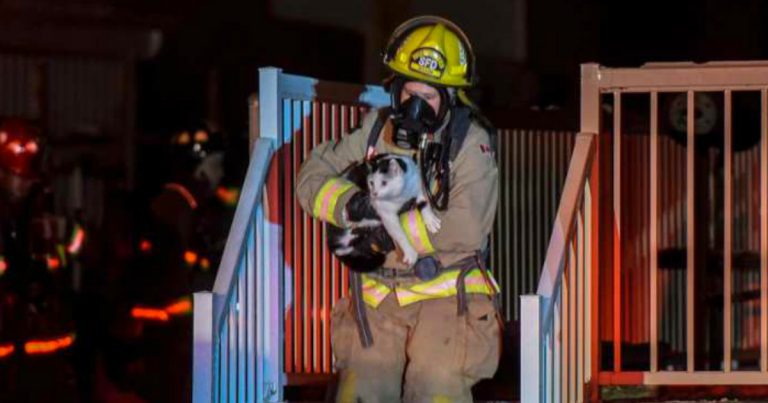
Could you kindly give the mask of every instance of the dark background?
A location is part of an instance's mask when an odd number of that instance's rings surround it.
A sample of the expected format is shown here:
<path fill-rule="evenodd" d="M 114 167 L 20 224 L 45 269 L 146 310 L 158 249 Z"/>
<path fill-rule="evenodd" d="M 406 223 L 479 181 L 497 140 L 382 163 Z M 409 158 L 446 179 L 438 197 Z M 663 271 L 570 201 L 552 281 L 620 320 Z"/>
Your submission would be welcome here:
<path fill-rule="evenodd" d="M 491 115 L 553 105 L 566 111 L 569 124 L 575 128 L 578 89 L 579 63 L 593 61 L 610 66 L 637 66 L 648 61 L 697 61 L 762 59 L 767 53 L 765 23 L 767 4 L 757 0 L 733 2 L 715 0 L 622 2 L 589 0 L 488 0 L 465 2 L 386 0 L 359 2 L 352 0 L 312 1 L 308 0 L 254 1 L 243 2 L 96 0 L 86 1 L 0 0 L 0 53 L 53 57 L 79 56 L 119 61 L 134 73 L 130 85 L 134 131 L 125 134 L 141 140 L 168 131 L 190 119 L 205 118 L 232 133 L 242 133 L 246 128 L 246 97 L 257 90 L 257 67 L 269 65 L 278 66 L 288 72 L 341 81 L 378 82 L 385 74 L 378 55 L 392 29 L 410 16 L 433 13 L 453 20 L 465 29 L 477 52 L 481 80 L 476 95 Z"/>
<path fill-rule="evenodd" d="M 653 61 L 768 60 L 768 3 L 758 0 L 726 1 L 507 0 L 446 1 L 442 0 L 252 0 L 248 1 L 156 0 L 0 0 L 0 117 L 24 117 L 39 125 L 50 151 L 50 173 L 58 212 L 79 209 L 87 226 L 106 233 L 119 226 L 126 203 L 145 203 L 171 169 L 163 153 L 173 132 L 194 122 L 206 122 L 213 129 L 226 133 L 232 144 L 247 139 L 248 97 L 258 91 L 258 67 L 275 65 L 287 72 L 335 81 L 378 83 L 386 74 L 379 54 L 394 27 L 414 15 L 433 14 L 449 18 L 465 29 L 477 53 L 480 82 L 473 95 L 498 127 L 528 129 L 578 129 L 579 63 L 595 62 L 614 67 L 630 67 Z M 103 238 L 83 282 L 81 293 L 108 294 L 117 280 L 119 261 L 128 253 Z M 109 401 L 131 395 L 131 386 L 100 379 L 126 370 L 110 368 L 92 377 L 97 399 Z M 85 169 L 83 187 L 73 190 L 70 180 L 73 165 Z M 178 365 L 179 377 L 192 376 L 189 366 Z"/>

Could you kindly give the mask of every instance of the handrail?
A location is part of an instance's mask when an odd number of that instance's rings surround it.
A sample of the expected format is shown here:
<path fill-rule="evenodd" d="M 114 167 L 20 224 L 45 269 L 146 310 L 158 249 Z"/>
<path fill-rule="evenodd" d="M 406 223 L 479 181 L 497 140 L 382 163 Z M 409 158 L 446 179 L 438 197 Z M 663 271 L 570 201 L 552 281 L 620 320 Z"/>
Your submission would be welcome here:
<path fill-rule="evenodd" d="M 291 310 L 291 293 L 285 299 L 286 287 L 293 279 L 289 260 L 284 251 L 285 236 L 297 225 L 290 219 L 286 220 L 285 211 L 297 209 L 290 197 L 282 200 L 283 192 L 291 192 L 293 182 L 280 183 L 281 178 L 292 178 L 300 144 L 337 136 L 355 123 L 363 109 L 388 104 L 388 96 L 381 87 L 352 85 L 287 74 L 276 68 L 267 67 L 259 69 L 259 95 L 250 99 L 250 138 L 253 142 L 251 160 L 212 292 L 195 293 L 193 369 L 194 374 L 193 393 L 195 403 L 218 401 L 282 401 L 287 377 L 285 362 L 285 313 Z M 292 164 L 271 164 L 278 150 Z"/>
<path fill-rule="evenodd" d="M 274 150 L 274 140 L 266 138 L 258 138 L 255 143 L 244 184 L 227 240 L 213 288 L 214 300 L 214 325 L 218 326 L 222 317 L 225 305 L 221 303 L 232 291 L 232 287 L 235 282 L 237 265 L 242 253 L 249 228 L 250 221 L 256 208 L 261 205 L 261 201 L 267 174 Z"/>
<path fill-rule="evenodd" d="M 600 92 L 620 91 L 624 92 L 673 91 L 685 92 L 690 90 L 701 91 L 720 91 L 726 89 L 758 90 L 765 87 L 768 70 L 768 61 L 736 62 L 725 61 L 725 62 L 691 63 L 648 63 L 639 68 L 603 68 L 597 64 L 592 63 L 583 65 L 586 70 L 598 73 L 595 83 Z"/>
<path fill-rule="evenodd" d="M 588 335 L 576 330 L 580 327 L 576 321 L 583 323 L 588 304 L 584 298 L 589 282 L 587 273 L 591 263 L 587 255 L 592 241 L 590 225 L 591 209 L 591 193 L 587 190 L 596 148 L 596 133 L 579 133 L 576 138 L 564 186 L 541 274 L 536 295 L 521 295 L 520 376 L 521 385 L 520 394 L 521 402 L 529 403 L 570 401 L 581 401 L 585 381 L 589 376 L 585 356 L 589 356 Z M 568 283 L 563 287 L 566 265 L 568 269 Z"/>
<path fill-rule="evenodd" d="M 252 375 L 261 369 L 253 357 L 259 325 L 254 322 L 261 319 L 256 313 L 258 295 L 252 280 L 264 269 L 264 264 L 248 260 L 255 248 L 256 237 L 265 237 L 261 215 L 263 194 L 267 175 L 275 148 L 275 141 L 268 138 L 258 138 L 254 143 L 244 184 L 219 267 L 212 292 L 197 292 L 194 296 L 194 308 L 193 327 L 194 335 L 193 358 L 193 403 L 212 402 L 221 392 L 221 380 L 231 367 L 231 363 L 221 364 L 229 357 L 223 357 L 219 344 L 231 330 L 225 326 L 228 316 L 237 315 L 240 323 L 232 329 L 237 333 L 239 346 L 231 346 L 231 350 L 250 355 L 247 360 L 236 360 L 239 366 L 237 375 L 239 384 L 249 383 L 249 387 L 241 388 L 238 392 L 248 399 L 261 398 L 265 388 L 253 385 L 251 380 L 245 380 L 245 371 Z M 230 383 L 231 376 L 226 381 Z"/>
<path fill-rule="evenodd" d="M 562 282 L 566 257 L 566 248 L 573 234 L 578 210 L 584 195 L 585 184 L 589 175 L 594 154 L 596 134 L 588 133 L 579 133 L 577 136 L 555 221 L 545 257 L 537 290 L 537 294 L 543 298 L 543 333 L 547 333 L 552 320 L 554 305 L 553 297 L 558 292 Z"/>

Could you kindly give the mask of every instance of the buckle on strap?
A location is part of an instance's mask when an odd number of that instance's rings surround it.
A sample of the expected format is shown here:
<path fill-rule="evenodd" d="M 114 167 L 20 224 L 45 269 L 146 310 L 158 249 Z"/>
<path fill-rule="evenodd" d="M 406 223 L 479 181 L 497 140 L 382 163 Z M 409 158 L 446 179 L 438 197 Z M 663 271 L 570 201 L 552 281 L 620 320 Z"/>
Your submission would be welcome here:
<path fill-rule="evenodd" d="M 384 279 L 393 280 L 400 278 L 406 278 L 411 279 L 416 278 L 421 281 L 429 281 L 437 277 L 443 272 L 453 270 L 467 270 L 477 268 L 476 260 L 474 256 L 470 256 L 455 263 L 448 267 L 444 267 L 434 256 L 426 256 L 419 259 L 411 269 L 396 269 L 383 267 L 376 270 L 373 273 Z"/>

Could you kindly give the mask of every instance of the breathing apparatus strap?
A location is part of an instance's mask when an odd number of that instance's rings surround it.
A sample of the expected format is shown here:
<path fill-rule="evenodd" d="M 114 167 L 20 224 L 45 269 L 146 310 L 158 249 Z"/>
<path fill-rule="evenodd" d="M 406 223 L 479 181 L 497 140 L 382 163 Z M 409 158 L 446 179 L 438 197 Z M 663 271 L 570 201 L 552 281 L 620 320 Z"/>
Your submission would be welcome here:
<path fill-rule="evenodd" d="M 447 142 L 445 143 L 449 148 L 448 161 L 453 161 L 457 156 L 467 136 L 471 122 L 471 109 L 461 106 L 452 108 L 451 115 L 451 120 L 447 129 Z"/>
<path fill-rule="evenodd" d="M 363 291 L 361 274 L 358 272 L 350 272 L 352 300 L 352 309 L 361 344 L 363 348 L 369 348 L 373 343 L 373 338 L 368 319 L 364 300 L 362 295 Z"/>
<path fill-rule="evenodd" d="M 384 125 L 391 115 L 392 111 L 391 107 L 386 107 L 378 110 L 377 118 L 372 127 L 368 137 L 367 142 L 365 160 L 368 161 L 372 159 L 376 154 L 375 148 L 379 137 Z"/>

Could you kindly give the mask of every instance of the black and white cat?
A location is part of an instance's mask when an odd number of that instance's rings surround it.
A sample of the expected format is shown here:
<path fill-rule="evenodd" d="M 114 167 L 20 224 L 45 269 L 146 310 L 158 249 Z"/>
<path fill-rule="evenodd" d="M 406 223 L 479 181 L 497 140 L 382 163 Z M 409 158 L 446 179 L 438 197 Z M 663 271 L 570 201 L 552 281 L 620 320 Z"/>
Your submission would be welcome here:
<path fill-rule="evenodd" d="M 382 266 L 388 252 L 394 250 L 395 242 L 403 252 L 405 264 L 411 265 L 417 261 L 418 254 L 408 240 L 406 235 L 400 224 L 399 215 L 413 208 L 420 208 L 427 229 L 433 233 L 440 229 L 440 220 L 434 213 L 426 197 L 421 182 L 421 177 L 417 165 L 413 159 L 392 154 L 380 154 L 366 163 L 354 163 L 343 172 L 342 176 L 354 183 L 364 192 L 363 198 L 357 201 L 363 205 L 358 206 L 359 214 L 354 221 L 348 220 L 349 228 L 344 229 L 331 225 L 327 226 L 329 247 L 340 260 L 353 270 L 364 272 L 373 270 Z"/>
<path fill-rule="evenodd" d="M 384 154 L 374 161 L 374 165 L 371 173 L 368 177 L 368 187 L 370 195 L 371 204 L 376 211 L 382 224 L 394 241 L 403 251 L 403 262 L 410 266 L 415 263 L 418 257 L 418 253 L 410 243 L 400 223 L 399 214 L 415 203 L 416 207 L 420 209 L 425 225 L 429 232 L 434 233 L 440 229 L 441 221 L 434 213 L 424 191 L 418 166 L 413 159 L 392 154 Z"/>

